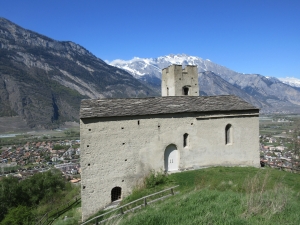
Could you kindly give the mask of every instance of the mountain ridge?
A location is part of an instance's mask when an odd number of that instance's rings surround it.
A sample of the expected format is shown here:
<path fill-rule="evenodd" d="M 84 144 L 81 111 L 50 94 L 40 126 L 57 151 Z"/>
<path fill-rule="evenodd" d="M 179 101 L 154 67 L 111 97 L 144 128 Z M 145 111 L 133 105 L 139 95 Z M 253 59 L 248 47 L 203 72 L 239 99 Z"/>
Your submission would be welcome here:
<path fill-rule="evenodd" d="M 3 18 L 0 18 L 0 101 L 1 107 L 0 112 L 0 116 L 20 116 L 23 121 L 24 119 L 29 127 L 53 128 L 64 122 L 69 121 L 79 120 L 79 109 L 81 99 L 88 98 L 143 97 L 156 95 L 158 94 L 137 80 L 130 74 L 125 71 L 109 65 L 89 52 L 89 51 L 79 45 L 69 41 L 58 41 L 23 28 Z"/>
<path fill-rule="evenodd" d="M 110 64 L 128 72 L 138 79 L 146 83 L 151 78 L 155 77 L 161 79 L 161 75 L 160 70 L 172 64 L 179 64 L 184 66 L 189 65 L 197 65 L 199 74 L 199 79 L 200 93 L 207 95 L 214 95 L 221 91 L 216 91 L 214 87 L 209 87 L 206 85 L 202 85 L 203 79 L 208 83 L 213 84 L 217 84 L 221 89 L 223 94 L 232 94 L 240 97 L 252 104 L 260 108 L 262 113 L 296 113 L 300 112 L 300 89 L 293 87 L 282 82 L 278 79 L 274 77 L 267 77 L 257 74 L 245 74 L 236 72 L 225 67 L 212 62 L 208 59 L 203 59 L 196 56 L 190 56 L 186 54 L 168 55 L 155 58 L 145 58 L 145 59 L 136 57 L 131 60 L 113 60 Z M 221 80 L 207 72 L 211 72 L 221 78 Z M 227 92 L 223 92 L 226 88 Z M 151 87 L 151 82 L 148 82 Z M 156 84 L 156 89 L 158 88 Z"/>
<path fill-rule="evenodd" d="M 210 60 L 184 54 L 163 56 L 156 58 L 141 59 L 137 57 L 132 60 L 131 64 L 123 60 L 115 60 L 114 66 L 108 64 L 94 55 L 83 47 L 71 41 L 57 41 L 53 39 L 21 27 L 4 18 L 0 18 L 0 116 L 14 116 L 19 117 L 22 124 L 26 123 L 28 127 L 49 128 L 54 128 L 67 121 L 78 121 L 80 101 L 85 98 L 122 98 L 156 96 L 160 95 L 161 69 L 166 67 L 173 63 L 185 65 L 197 65 L 199 70 L 200 91 L 202 95 L 233 94 L 262 109 L 263 113 L 283 113 L 300 112 L 299 108 L 300 102 L 299 98 L 300 88 L 292 87 L 275 78 L 269 78 L 256 74 L 247 75 L 236 72 L 212 62 Z"/>

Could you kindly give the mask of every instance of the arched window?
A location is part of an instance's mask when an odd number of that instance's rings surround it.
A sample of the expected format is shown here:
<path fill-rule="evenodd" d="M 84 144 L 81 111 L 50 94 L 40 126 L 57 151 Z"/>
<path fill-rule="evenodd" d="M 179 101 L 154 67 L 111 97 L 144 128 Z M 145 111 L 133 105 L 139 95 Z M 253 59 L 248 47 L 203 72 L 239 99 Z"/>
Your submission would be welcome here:
<path fill-rule="evenodd" d="M 228 144 L 232 144 L 232 126 L 231 124 L 227 124 L 225 128 L 225 142 L 226 146 Z"/>
<path fill-rule="evenodd" d="M 187 147 L 188 145 L 188 136 L 189 136 L 186 132 L 183 136 L 183 147 Z"/>
<path fill-rule="evenodd" d="M 188 86 L 184 86 L 183 89 L 183 95 L 189 95 L 189 87 Z"/>
<path fill-rule="evenodd" d="M 111 200 L 112 202 L 117 200 L 121 199 L 121 187 L 114 187 L 111 191 Z"/>

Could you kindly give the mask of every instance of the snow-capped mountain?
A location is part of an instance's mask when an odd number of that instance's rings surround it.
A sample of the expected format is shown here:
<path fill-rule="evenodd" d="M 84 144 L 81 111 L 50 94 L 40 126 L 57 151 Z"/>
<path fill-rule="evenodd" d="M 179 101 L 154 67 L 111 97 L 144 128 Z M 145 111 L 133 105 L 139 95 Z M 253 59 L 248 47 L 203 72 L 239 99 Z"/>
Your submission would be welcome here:
<path fill-rule="evenodd" d="M 284 78 L 278 78 L 280 81 L 291 86 L 300 88 L 300 79 L 295 78 L 291 77 L 288 77 Z"/>
<path fill-rule="evenodd" d="M 257 74 L 245 74 L 233 71 L 225 67 L 212 62 L 208 59 L 203 59 L 196 56 L 190 56 L 185 54 L 169 55 L 153 58 L 140 58 L 136 57 L 130 60 L 124 60 L 118 59 L 111 62 L 111 65 L 125 70 L 131 74 L 149 87 L 156 91 L 160 91 L 161 73 L 162 69 L 167 67 L 172 64 L 189 65 L 197 65 L 199 73 L 199 79 L 200 93 L 203 95 L 230 94 L 236 95 L 262 109 L 261 112 L 275 112 L 279 113 L 300 112 L 300 90 L 282 82 L 278 79 L 274 77 L 267 77 Z"/>
<path fill-rule="evenodd" d="M 141 76 L 147 75 L 154 76 L 161 79 L 161 70 L 167 67 L 172 64 L 179 64 L 184 66 L 187 65 L 197 65 L 199 72 L 211 71 L 219 75 L 224 74 L 231 75 L 237 73 L 223 66 L 221 66 L 212 62 L 208 59 L 203 59 L 199 57 L 195 56 L 191 56 L 184 54 L 179 54 L 175 55 L 171 54 L 169 55 L 163 56 L 156 58 L 143 58 L 135 57 L 130 60 L 124 60 L 118 59 L 113 61 L 108 64 L 125 70 L 130 73 L 137 78 Z"/>

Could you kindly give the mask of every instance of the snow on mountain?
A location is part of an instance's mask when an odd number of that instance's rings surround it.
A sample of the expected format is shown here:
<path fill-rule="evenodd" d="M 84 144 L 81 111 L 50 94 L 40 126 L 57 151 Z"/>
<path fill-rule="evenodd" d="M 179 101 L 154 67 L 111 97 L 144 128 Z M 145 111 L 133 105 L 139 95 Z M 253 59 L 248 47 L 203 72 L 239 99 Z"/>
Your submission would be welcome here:
<path fill-rule="evenodd" d="M 149 74 L 152 74 L 154 70 L 156 75 L 156 73 L 161 73 L 161 69 L 156 66 L 155 63 L 152 58 L 144 58 L 134 57 L 133 59 L 129 60 L 125 61 L 127 60 L 116 59 L 109 63 L 111 65 L 125 70 L 137 78 L 137 77 Z"/>
<path fill-rule="evenodd" d="M 299 87 L 300 89 L 300 79 L 299 79 L 292 77 L 288 77 L 284 78 L 278 78 L 280 81 L 284 83 L 294 87 Z"/>
<path fill-rule="evenodd" d="M 124 60 L 118 59 L 113 61 L 108 64 L 125 70 L 131 74 L 136 78 L 141 79 L 141 77 L 147 78 L 154 77 L 161 79 L 161 73 L 162 69 L 167 67 L 172 64 L 177 64 L 185 66 L 188 65 L 197 65 L 199 73 L 203 72 L 210 71 L 218 75 L 228 82 L 233 85 L 237 85 L 241 88 L 245 88 L 251 84 L 255 86 L 256 85 L 252 82 L 259 77 L 259 79 L 266 79 L 272 83 L 284 83 L 289 85 L 293 87 L 300 87 L 300 80 L 295 78 L 284 78 L 266 77 L 256 74 L 245 74 L 233 71 L 225 67 L 212 62 L 211 60 L 185 54 L 169 54 L 171 55 L 162 56 L 155 58 L 143 58 L 135 57 L 130 60 Z"/>
<path fill-rule="evenodd" d="M 161 70 L 167 67 L 172 64 L 179 64 L 184 66 L 189 65 L 198 65 L 198 72 L 212 71 L 217 74 L 230 74 L 235 72 L 225 67 L 219 65 L 212 62 L 208 59 L 203 59 L 199 57 L 186 55 L 187 54 L 171 54 L 169 55 L 163 56 L 156 58 L 143 58 L 135 57 L 130 60 L 123 60 L 119 59 L 111 61 L 110 65 L 123 69 L 130 73 L 137 78 L 140 76 L 148 75 L 158 77 L 156 78 L 161 78 Z"/>
<path fill-rule="evenodd" d="M 280 80 L 274 77 L 267 77 L 257 74 L 245 74 L 233 71 L 225 67 L 212 62 L 208 59 L 203 59 L 196 56 L 191 56 L 184 54 L 172 54 L 155 58 L 141 58 L 135 57 L 130 60 L 115 60 L 110 63 L 111 65 L 127 71 L 144 84 L 150 88 L 159 92 L 160 88 L 161 70 L 172 64 L 187 65 L 197 65 L 199 73 L 200 91 L 203 95 L 228 94 L 236 95 L 256 106 L 260 108 L 262 112 L 270 113 L 271 112 L 281 113 L 300 112 L 300 93 L 299 89 L 285 84 Z M 297 81 L 298 81 L 300 87 L 300 80 Z"/>

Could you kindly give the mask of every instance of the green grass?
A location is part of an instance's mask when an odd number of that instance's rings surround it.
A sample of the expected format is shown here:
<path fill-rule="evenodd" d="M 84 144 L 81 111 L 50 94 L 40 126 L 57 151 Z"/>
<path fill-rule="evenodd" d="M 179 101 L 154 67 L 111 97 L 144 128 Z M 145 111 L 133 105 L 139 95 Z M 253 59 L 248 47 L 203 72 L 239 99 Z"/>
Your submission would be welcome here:
<path fill-rule="evenodd" d="M 267 135 L 271 136 L 275 135 L 280 134 L 284 131 L 292 130 L 298 128 L 300 123 L 300 119 L 299 119 L 298 115 L 283 115 L 279 116 L 275 116 L 269 117 L 275 119 L 274 121 L 266 120 L 260 120 L 259 122 L 260 134 L 263 135 Z M 279 118 L 285 118 L 289 120 L 291 120 L 294 122 L 277 122 L 278 117 Z M 287 136 L 290 137 L 291 137 L 289 133 L 287 131 Z"/>
<path fill-rule="evenodd" d="M 180 195 L 174 197 L 165 202 L 159 203 L 155 205 L 150 205 L 147 209 L 139 211 L 133 214 L 130 214 L 121 220 L 120 224 L 129 224 L 133 225 L 137 224 L 187 224 L 237 224 L 299 224 L 300 220 L 298 214 L 299 204 L 297 204 L 299 197 L 295 196 L 295 200 L 289 204 L 282 210 L 279 213 L 268 210 L 270 205 L 266 203 L 263 207 L 260 207 L 261 211 L 248 215 L 247 213 L 247 200 L 246 196 L 240 194 L 232 191 L 223 191 L 203 189 L 203 190 L 194 191 Z"/>
<path fill-rule="evenodd" d="M 58 217 L 52 224 L 55 225 L 70 225 L 79 224 L 81 221 L 81 204 L 77 205 L 76 205 L 70 210 Z"/>
<path fill-rule="evenodd" d="M 163 184 L 150 188 L 141 187 L 135 190 L 132 195 L 127 197 L 125 201 L 137 199 L 145 194 L 153 193 L 168 186 L 179 184 L 178 194 L 166 200 L 150 205 L 145 208 L 134 213 L 126 214 L 123 218 L 108 222 L 108 224 L 154 224 L 156 225 L 165 224 L 240 224 L 300 224 L 300 217 L 299 213 L 300 203 L 300 175 L 268 168 L 262 169 L 246 167 L 215 167 L 206 169 L 183 172 L 169 175 L 168 181 Z"/>

